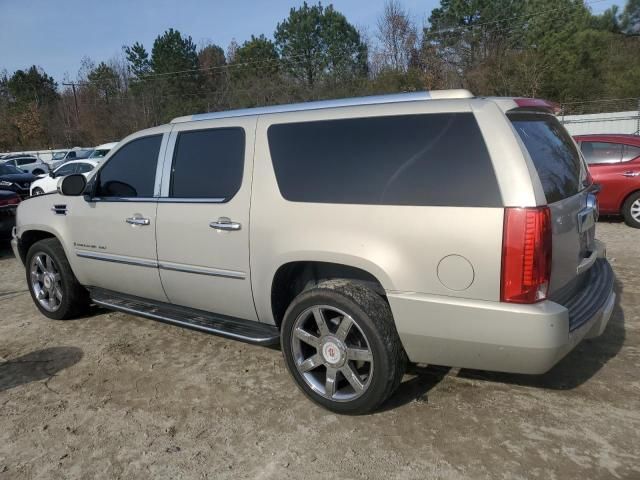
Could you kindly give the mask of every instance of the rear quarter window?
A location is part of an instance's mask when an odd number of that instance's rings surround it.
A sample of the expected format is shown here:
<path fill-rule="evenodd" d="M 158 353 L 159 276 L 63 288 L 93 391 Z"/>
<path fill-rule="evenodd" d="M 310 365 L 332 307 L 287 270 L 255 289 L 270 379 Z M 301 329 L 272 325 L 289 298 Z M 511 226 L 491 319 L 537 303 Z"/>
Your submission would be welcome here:
<path fill-rule="evenodd" d="M 572 196 L 580 192 L 584 187 L 583 183 L 585 171 L 579 152 L 569 134 L 556 118 L 550 114 L 534 113 L 511 113 L 507 115 L 525 146 L 533 162 L 539 176 L 548 204 L 553 203 Z"/>
<path fill-rule="evenodd" d="M 269 147 L 279 189 L 285 199 L 297 202 L 394 205 L 500 207 L 502 202 L 491 160 L 473 113 L 464 112 L 342 119 L 271 125 L 268 130 Z"/>

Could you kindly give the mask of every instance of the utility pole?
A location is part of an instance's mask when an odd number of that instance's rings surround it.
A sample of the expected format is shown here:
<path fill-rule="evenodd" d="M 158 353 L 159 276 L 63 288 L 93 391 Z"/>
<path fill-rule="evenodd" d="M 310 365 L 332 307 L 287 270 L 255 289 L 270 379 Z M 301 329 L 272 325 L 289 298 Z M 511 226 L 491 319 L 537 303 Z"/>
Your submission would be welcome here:
<path fill-rule="evenodd" d="M 74 99 L 75 108 L 76 118 L 77 123 L 79 124 L 79 113 L 77 97 L 76 90 L 76 83 L 63 83 L 63 86 L 71 86 L 72 88 Z"/>

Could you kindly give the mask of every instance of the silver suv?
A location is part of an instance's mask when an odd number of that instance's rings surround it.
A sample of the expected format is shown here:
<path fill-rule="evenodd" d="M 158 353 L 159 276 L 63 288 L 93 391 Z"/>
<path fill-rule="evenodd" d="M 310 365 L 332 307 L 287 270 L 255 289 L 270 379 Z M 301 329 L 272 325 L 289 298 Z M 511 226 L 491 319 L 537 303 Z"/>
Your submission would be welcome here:
<path fill-rule="evenodd" d="M 82 314 L 90 303 L 256 344 L 280 344 L 288 369 L 303 392 L 320 405 L 340 413 L 364 413 L 376 408 L 398 387 L 408 362 L 534 374 L 546 372 L 584 338 L 598 336 L 605 328 L 614 306 L 613 277 L 603 246 L 594 236 L 597 208 L 595 189 L 577 147 L 543 100 L 475 97 L 461 89 L 321 102 L 196 115 L 174 119 L 170 124 L 135 133 L 118 144 L 92 176 L 72 175 L 59 182 L 59 193 L 33 198 L 20 204 L 13 246 L 16 255 L 26 266 L 28 284 L 36 306 L 48 318 L 65 319 Z"/>

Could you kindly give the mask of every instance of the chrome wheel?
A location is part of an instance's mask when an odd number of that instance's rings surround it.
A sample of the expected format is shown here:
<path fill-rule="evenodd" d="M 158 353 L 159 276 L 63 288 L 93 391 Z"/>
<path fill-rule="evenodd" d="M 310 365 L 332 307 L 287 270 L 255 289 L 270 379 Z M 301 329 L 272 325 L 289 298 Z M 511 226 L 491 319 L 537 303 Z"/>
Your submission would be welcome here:
<path fill-rule="evenodd" d="M 368 341 L 362 330 L 348 314 L 334 307 L 323 305 L 317 305 L 304 310 L 295 321 L 291 338 L 293 357 L 296 368 L 308 386 L 318 394 L 333 401 L 344 402 L 353 400 L 365 393 L 371 382 L 374 368 L 373 355 Z"/>
<path fill-rule="evenodd" d="M 639 198 L 632 203 L 630 207 L 630 213 L 633 219 L 637 221 L 638 222 L 640 222 L 640 198 Z"/>
<path fill-rule="evenodd" d="M 60 273 L 52 258 L 45 253 L 41 252 L 33 256 L 31 262 L 30 266 L 31 286 L 34 294 L 40 305 L 47 311 L 54 312 L 59 309 L 63 298 L 63 294 Z"/>

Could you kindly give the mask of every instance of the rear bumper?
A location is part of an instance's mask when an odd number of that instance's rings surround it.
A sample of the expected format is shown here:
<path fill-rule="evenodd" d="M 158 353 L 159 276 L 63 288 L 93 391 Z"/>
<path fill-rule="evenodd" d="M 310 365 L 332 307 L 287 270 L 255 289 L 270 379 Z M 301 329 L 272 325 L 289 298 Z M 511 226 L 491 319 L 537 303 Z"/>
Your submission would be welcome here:
<path fill-rule="evenodd" d="M 594 276 L 580 292 L 565 306 L 549 300 L 531 305 L 522 305 L 455 298 L 414 293 L 388 293 L 388 297 L 401 340 L 410 360 L 414 362 L 465 368 L 532 374 L 542 374 L 550 369 L 583 339 L 598 336 L 603 332 L 612 314 L 616 296 L 613 290 L 613 274 L 607 260 L 601 257 L 593 268 Z M 575 319 L 577 315 L 580 319 L 580 324 L 576 326 Z M 608 280 L 603 281 L 601 275 L 608 275 Z"/>

